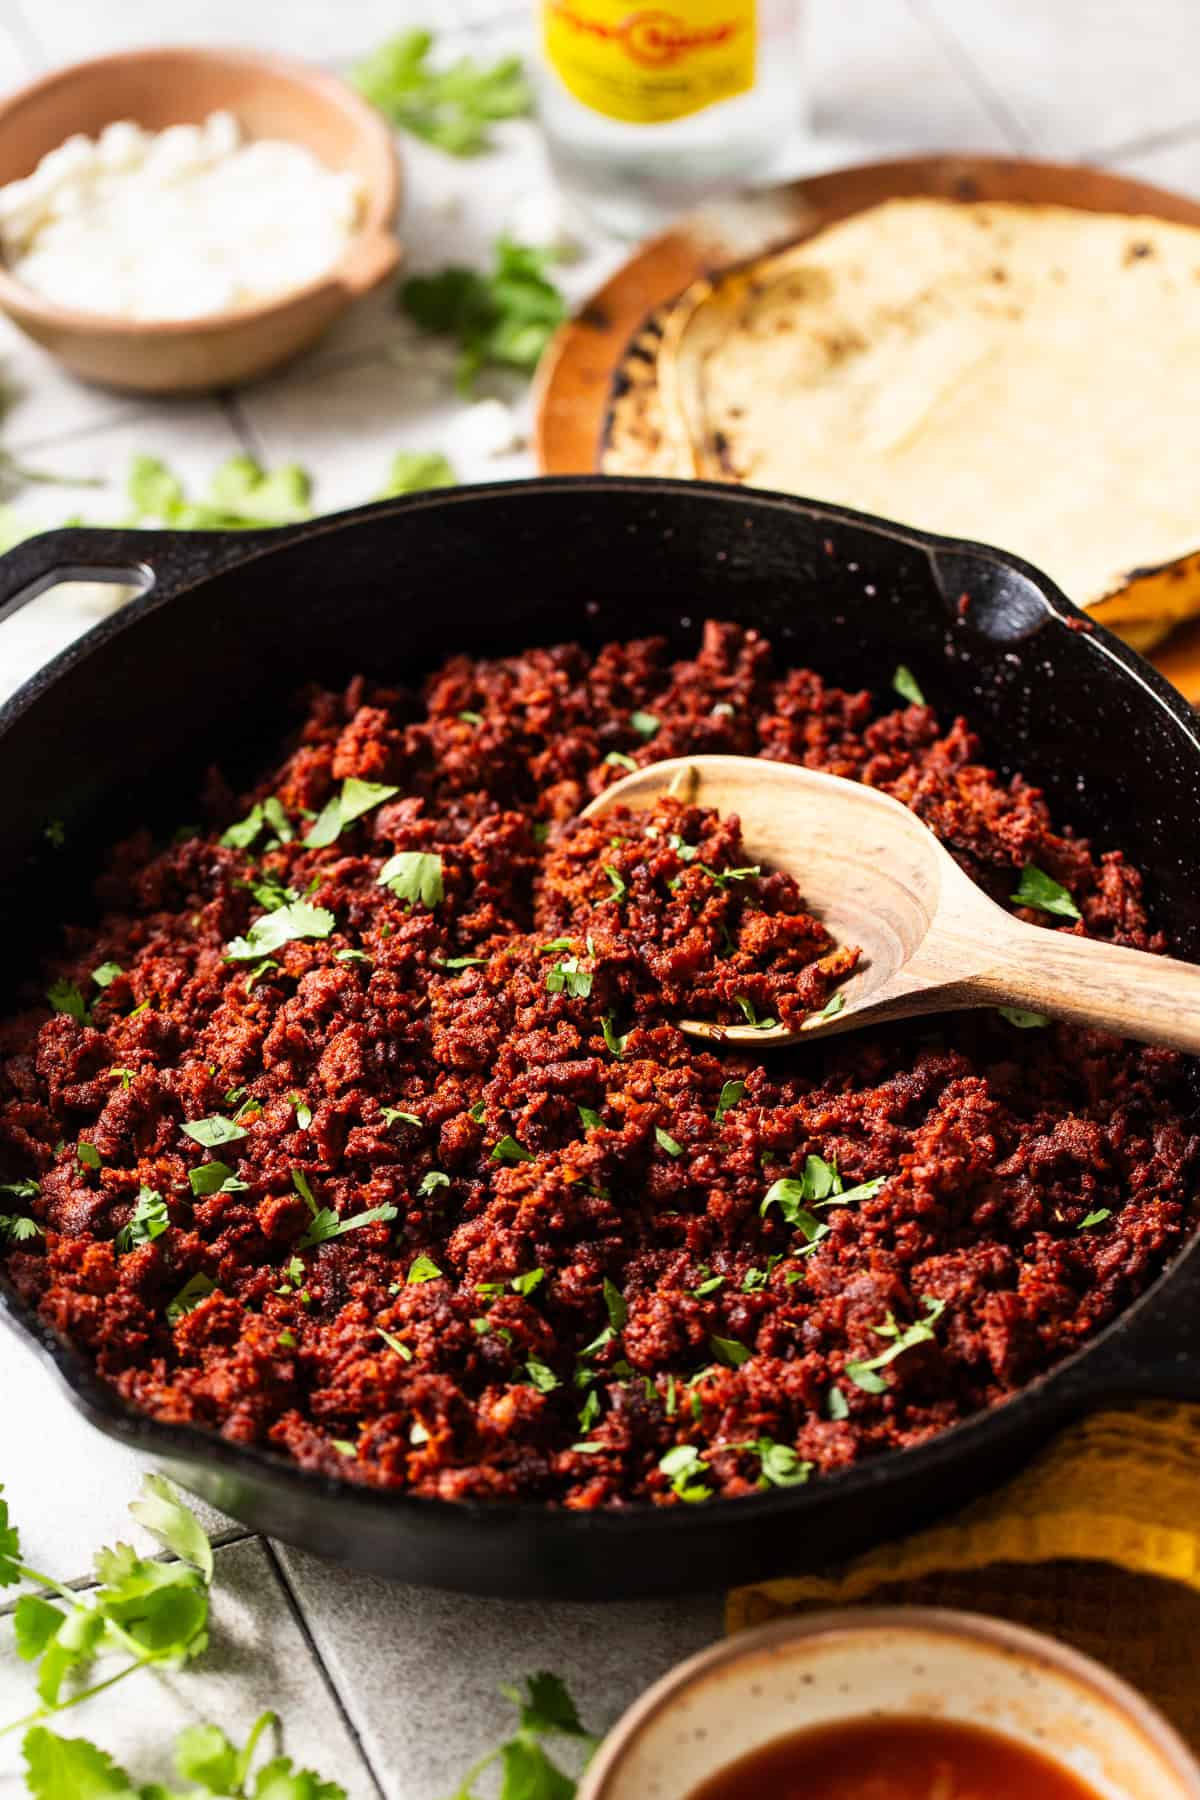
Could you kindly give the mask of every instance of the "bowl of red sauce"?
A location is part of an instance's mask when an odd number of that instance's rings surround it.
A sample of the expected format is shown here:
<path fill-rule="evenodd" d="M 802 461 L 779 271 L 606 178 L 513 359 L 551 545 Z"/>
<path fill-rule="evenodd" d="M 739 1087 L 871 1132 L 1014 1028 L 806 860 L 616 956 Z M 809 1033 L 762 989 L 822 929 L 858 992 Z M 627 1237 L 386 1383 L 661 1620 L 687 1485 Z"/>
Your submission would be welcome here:
<path fill-rule="evenodd" d="M 578 1800 L 1168 1800 L 1200 1800 L 1200 1766 L 1173 1729 L 1141 1695 L 1096 1663 L 1048 1637 L 989 1617 L 951 1611 L 890 1608 L 820 1613 L 784 1621 L 726 1640 L 677 1667 L 633 1704 L 601 1746 L 579 1790 Z"/>

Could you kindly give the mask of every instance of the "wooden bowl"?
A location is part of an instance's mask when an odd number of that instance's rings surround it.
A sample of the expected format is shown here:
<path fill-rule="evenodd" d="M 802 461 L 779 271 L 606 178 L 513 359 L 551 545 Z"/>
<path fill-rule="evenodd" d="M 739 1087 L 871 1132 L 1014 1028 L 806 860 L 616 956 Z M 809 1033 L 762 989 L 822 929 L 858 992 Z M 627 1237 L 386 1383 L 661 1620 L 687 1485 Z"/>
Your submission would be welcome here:
<path fill-rule="evenodd" d="M 276 296 L 194 319 L 135 321 L 63 307 L 23 285 L 0 265 L 0 306 L 21 328 L 83 380 L 130 391 L 168 393 L 241 384 L 279 365 L 309 346 L 355 301 L 395 270 L 402 250 L 393 228 L 400 192 L 399 166 L 391 134 L 383 119 L 342 81 L 303 62 L 249 51 L 166 48 L 115 54 L 66 67 L 16 92 L 0 105 L 0 185 L 29 175 L 43 156 L 76 132 L 95 136 L 112 121 L 130 119 L 149 130 L 202 121 L 215 109 L 232 111 L 248 138 L 277 137 L 302 143 L 329 167 L 354 171 L 363 186 L 364 206 L 359 228 L 339 262 L 316 280 Z"/>

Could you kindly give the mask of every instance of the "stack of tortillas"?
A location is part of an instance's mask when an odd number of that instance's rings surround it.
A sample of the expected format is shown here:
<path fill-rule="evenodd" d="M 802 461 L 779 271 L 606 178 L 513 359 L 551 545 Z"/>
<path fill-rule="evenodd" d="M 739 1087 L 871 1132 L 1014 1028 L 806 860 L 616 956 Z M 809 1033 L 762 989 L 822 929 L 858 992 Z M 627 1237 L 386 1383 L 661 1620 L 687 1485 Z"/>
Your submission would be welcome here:
<path fill-rule="evenodd" d="M 1076 603 L 1094 607 L 1140 649 L 1158 641 L 1178 619 L 1200 612 L 1200 230 L 1154 219 L 1039 206 L 910 199 L 873 206 L 787 249 L 697 283 L 649 319 L 627 349 L 614 386 L 601 461 L 604 472 L 703 476 L 839 503 L 920 528 L 997 545 L 1040 566 Z"/>

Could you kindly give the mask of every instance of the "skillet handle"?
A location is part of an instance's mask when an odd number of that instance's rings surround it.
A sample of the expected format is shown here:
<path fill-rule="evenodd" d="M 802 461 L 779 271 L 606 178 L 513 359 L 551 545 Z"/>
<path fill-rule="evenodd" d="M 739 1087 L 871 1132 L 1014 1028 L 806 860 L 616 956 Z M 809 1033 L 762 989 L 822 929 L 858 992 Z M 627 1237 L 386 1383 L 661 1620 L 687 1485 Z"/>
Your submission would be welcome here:
<path fill-rule="evenodd" d="M 308 522 L 266 530 L 224 531 L 72 527 L 42 533 L 21 542 L 0 558 L 0 622 L 11 617 L 48 589 L 64 581 L 95 581 L 132 586 L 162 600 L 269 547 L 306 534 L 313 526 Z"/>
<path fill-rule="evenodd" d="M 1082 1395 L 1090 1407 L 1121 1398 L 1142 1397 L 1200 1402 L 1200 1244 L 1193 1242 L 1162 1286 L 1117 1323 L 1110 1333 L 1081 1364 L 1079 1378 Z"/>

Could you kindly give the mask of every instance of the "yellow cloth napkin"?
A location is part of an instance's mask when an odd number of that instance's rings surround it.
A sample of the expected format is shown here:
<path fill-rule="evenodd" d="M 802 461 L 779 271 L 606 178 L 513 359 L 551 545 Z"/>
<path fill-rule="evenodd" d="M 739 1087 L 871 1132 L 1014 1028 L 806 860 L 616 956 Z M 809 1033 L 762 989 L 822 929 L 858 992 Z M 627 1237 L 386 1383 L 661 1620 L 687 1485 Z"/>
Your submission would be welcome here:
<path fill-rule="evenodd" d="M 859 1602 L 938 1605 L 988 1612 L 1047 1631 L 1102 1661 L 1147 1694 L 1195 1745 L 1200 1738 L 1200 1407 L 1150 1402 L 1128 1410 L 1100 1413 L 1070 1428 L 1010 1483 L 938 1526 L 868 1553 L 832 1573 L 776 1580 L 733 1591 L 727 1599 L 726 1629 L 733 1632 L 794 1611 Z"/>

